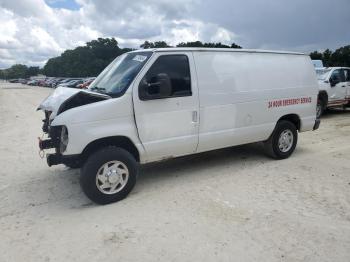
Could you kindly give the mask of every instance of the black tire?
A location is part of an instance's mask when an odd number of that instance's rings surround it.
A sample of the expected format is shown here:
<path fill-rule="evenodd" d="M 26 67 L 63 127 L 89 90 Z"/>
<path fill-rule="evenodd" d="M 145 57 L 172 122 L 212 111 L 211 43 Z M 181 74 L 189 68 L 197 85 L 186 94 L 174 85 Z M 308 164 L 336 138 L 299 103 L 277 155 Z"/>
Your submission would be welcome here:
<path fill-rule="evenodd" d="M 316 117 L 317 119 L 321 118 L 321 117 L 323 114 L 326 106 L 324 100 L 320 99 L 319 98 L 317 102 Z"/>
<path fill-rule="evenodd" d="M 282 120 L 277 123 L 277 124 L 274 131 L 273 132 L 268 140 L 264 142 L 265 150 L 268 156 L 269 156 L 275 159 L 285 159 L 289 157 L 294 151 L 297 143 L 298 138 L 298 134 L 296 126 L 291 122 L 286 120 Z M 291 131 L 293 138 L 292 146 L 286 151 L 281 150 L 279 146 L 279 139 L 282 133 L 286 131 L 287 130 Z"/>
<path fill-rule="evenodd" d="M 135 185 L 137 176 L 138 175 L 139 165 L 133 156 L 127 151 L 121 148 L 110 146 L 91 154 L 88 158 L 83 167 L 81 171 L 80 181 L 81 187 L 83 191 L 89 199 L 98 204 L 107 204 L 119 201 L 125 198 L 131 191 Z M 129 176 L 125 185 L 119 192 L 112 194 L 106 194 L 100 191 L 96 184 L 96 177 L 99 169 L 105 164 L 111 161 L 120 161 L 126 166 L 129 173 Z"/>

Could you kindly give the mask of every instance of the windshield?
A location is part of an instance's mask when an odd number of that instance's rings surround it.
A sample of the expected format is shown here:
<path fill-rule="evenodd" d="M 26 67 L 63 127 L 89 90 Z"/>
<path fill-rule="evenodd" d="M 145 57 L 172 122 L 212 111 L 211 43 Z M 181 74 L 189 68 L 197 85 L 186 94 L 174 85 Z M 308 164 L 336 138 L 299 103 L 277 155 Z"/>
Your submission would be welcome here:
<path fill-rule="evenodd" d="M 316 69 L 316 72 L 318 80 L 326 80 L 328 75 L 331 70 L 332 69 Z"/>
<path fill-rule="evenodd" d="M 109 65 L 102 72 L 90 86 L 89 90 L 93 91 L 107 94 L 113 97 L 117 97 L 123 94 L 126 90 L 152 54 L 152 52 L 139 52 L 135 53 L 127 53 L 122 55 L 118 57 Z"/>

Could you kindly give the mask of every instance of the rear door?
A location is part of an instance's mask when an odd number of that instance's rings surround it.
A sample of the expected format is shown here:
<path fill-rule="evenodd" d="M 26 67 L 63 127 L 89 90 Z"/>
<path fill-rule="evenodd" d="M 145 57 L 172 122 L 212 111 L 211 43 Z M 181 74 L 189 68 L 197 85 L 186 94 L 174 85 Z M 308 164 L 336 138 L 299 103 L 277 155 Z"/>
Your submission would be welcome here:
<path fill-rule="evenodd" d="M 198 114 L 199 108 L 198 92 L 197 88 L 196 73 L 194 69 L 194 64 L 193 57 L 191 52 L 178 52 L 174 53 L 166 52 L 160 52 L 154 54 L 146 66 L 136 80 L 133 89 L 133 97 L 136 123 L 139 136 L 147 154 L 147 161 L 153 161 L 183 155 L 194 153 L 196 151 L 198 143 L 198 124 L 199 118 Z M 139 83 L 148 83 L 149 86 L 154 85 L 154 80 L 159 74 L 169 76 L 172 88 L 171 95 L 164 97 L 158 97 L 145 100 L 141 97 L 142 91 L 138 90 L 143 86 Z M 162 89 L 153 91 L 162 93 Z"/>

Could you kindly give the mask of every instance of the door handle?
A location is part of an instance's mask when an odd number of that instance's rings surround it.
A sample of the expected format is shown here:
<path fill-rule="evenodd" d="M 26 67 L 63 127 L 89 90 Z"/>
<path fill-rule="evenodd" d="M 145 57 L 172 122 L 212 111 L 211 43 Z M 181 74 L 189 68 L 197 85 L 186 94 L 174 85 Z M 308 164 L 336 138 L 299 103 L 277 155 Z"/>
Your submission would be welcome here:
<path fill-rule="evenodd" d="M 342 87 L 346 87 L 344 84 Z"/>
<path fill-rule="evenodd" d="M 197 123 L 198 121 L 198 112 L 196 111 L 192 111 L 192 121 L 193 123 Z"/>

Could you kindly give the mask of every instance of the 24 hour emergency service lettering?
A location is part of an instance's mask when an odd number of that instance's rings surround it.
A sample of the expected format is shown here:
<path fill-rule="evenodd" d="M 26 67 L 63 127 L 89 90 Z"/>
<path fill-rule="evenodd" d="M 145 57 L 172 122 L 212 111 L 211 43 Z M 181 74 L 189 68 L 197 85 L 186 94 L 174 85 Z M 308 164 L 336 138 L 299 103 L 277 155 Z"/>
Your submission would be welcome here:
<path fill-rule="evenodd" d="M 302 104 L 310 103 L 312 102 L 312 98 L 310 97 L 304 97 L 302 98 L 285 99 L 279 100 L 269 101 L 268 104 L 268 108 L 272 108 L 288 106 Z"/>

